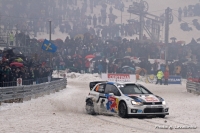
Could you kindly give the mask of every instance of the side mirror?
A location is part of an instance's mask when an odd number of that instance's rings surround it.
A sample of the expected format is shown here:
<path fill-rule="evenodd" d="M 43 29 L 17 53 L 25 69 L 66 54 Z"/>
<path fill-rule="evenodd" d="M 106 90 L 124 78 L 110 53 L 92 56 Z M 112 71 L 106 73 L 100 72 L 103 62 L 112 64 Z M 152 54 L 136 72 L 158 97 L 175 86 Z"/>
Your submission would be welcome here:
<path fill-rule="evenodd" d="M 109 93 L 110 96 L 114 96 L 114 93 Z"/>

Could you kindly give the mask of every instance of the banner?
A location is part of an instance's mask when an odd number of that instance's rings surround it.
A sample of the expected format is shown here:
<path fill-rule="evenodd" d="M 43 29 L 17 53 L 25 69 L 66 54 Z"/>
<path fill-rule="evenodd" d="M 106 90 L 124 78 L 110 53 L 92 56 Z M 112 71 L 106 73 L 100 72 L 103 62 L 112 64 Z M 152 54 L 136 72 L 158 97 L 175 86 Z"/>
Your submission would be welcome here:
<path fill-rule="evenodd" d="M 110 74 L 102 74 L 101 76 L 102 80 L 114 82 L 136 82 L 136 75 L 124 74 L 112 74 L 108 73 Z"/>
<path fill-rule="evenodd" d="M 156 83 L 157 79 L 158 78 L 154 75 L 147 75 L 146 80 L 145 82 L 148 83 Z"/>
<path fill-rule="evenodd" d="M 174 76 L 170 75 L 168 80 L 168 84 L 181 84 L 181 80 L 182 82 L 181 77 L 182 76 Z"/>
<path fill-rule="evenodd" d="M 182 79 L 181 81 L 181 76 L 170 75 L 168 80 L 168 84 L 181 84 L 181 83 Z M 155 84 L 157 80 L 157 77 L 154 75 L 148 75 L 146 78 L 146 83 L 154 83 Z M 163 85 L 164 83 L 164 77 L 163 79 Z"/>

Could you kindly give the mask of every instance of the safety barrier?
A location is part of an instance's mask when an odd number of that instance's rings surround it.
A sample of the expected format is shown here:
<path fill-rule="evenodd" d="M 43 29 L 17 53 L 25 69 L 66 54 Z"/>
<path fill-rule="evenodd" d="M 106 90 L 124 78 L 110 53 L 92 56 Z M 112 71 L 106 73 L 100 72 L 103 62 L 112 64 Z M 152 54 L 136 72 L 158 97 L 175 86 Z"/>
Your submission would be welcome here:
<path fill-rule="evenodd" d="M 187 81 L 186 86 L 187 92 L 192 93 L 198 94 L 199 96 L 200 92 L 200 83 L 195 82 Z"/>
<path fill-rule="evenodd" d="M 35 81 L 35 84 L 39 84 L 43 83 L 48 82 L 48 77 L 43 77 L 45 78 L 41 78 L 26 80 L 22 80 L 21 83 L 22 81 L 22 85 L 30 85 L 34 84 Z M 17 81 L 12 81 L 8 82 L 0 82 L 0 87 L 6 87 L 17 86 Z"/>
<path fill-rule="evenodd" d="M 67 80 L 66 78 L 62 79 L 58 78 L 53 78 L 51 82 L 41 83 L 42 84 L 28 85 L 12 87 L 6 87 L 0 88 L 0 104 L 1 106 L 1 102 L 21 102 L 25 101 L 30 100 L 33 98 L 35 98 L 50 94 L 50 93 L 54 93 L 59 91 L 60 90 L 65 89 L 67 84 Z"/>

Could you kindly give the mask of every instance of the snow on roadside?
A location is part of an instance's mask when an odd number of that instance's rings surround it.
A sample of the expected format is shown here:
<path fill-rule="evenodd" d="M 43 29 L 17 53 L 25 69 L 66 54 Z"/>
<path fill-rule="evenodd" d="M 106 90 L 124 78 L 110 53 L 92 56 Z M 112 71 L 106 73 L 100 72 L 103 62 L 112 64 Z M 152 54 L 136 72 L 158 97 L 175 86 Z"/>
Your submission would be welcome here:
<path fill-rule="evenodd" d="M 63 76 L 61 76 L 61 75 L 65 74 L 67 78 L 68 81 L 77 82 L 77 81 L 80 82 L 88 82 L 86 83 L 93 81 L 98 81 L 96 80 L 100 81 L 99 80 L 101 81 L 102 80 L 100 75 L 97 73 L 92 74 L 86 73 L 84 74 L 72 72 L 71 73 L 67 73 L 67 71 L 59 71 L 59 73 L 55 71 L 53 73 L 53 77 L 58 78 L 63 78 Z"/>
<path fill-rule="evenodd" d="M 76 78 L 70 80 L 74 81 L 85 82 L 98 81 L 96 80 L 100 81 L 99 80 L 101 81 L 102 80 L 99 74 L 82 74 L 80 75 L 76 75 Z"/>
<path fill-rule="evenodd" d="M 76 82 L 76 85 L 72 86 L 70 81 L 67 88 L 57 93 L 35 99 L 19 104 L 15 104 L 15 106 L 4 107 L 8 105 L 0 106 L 1 109 L 0 114 L 0 126 L 1 124 L 0 132 L 17 132 L 24 133 L 31 132 L 29 133 L 40 132 L 66 132 L 70 133 L 79 132 L 88 133 L 99 132 L 108 132 L 112 130 L 117 133 L 124 131 L 129 132 L 133 131 L 133 129 L 128 128 L 111 123 L 104 121 L 93 116 L 87 115 L 85 112 L 85 98 L 88 94 L 89 90 L 83 82 Z M 82 88 L 77 87 L 82 85 Z"/>

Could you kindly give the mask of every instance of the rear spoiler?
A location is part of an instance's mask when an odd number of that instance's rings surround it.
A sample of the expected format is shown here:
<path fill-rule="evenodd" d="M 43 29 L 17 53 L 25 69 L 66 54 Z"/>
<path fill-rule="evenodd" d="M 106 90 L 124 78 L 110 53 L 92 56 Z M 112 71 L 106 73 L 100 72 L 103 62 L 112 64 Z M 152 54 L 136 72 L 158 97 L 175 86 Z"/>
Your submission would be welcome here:
<path fill-rule="evenodd" d="M 95 85 L 99 83 L 106 83 L 108 81 L 93 81 L 95 82 L 90 82 L 89 85 L 90 90 L 92 90 Z"/>

